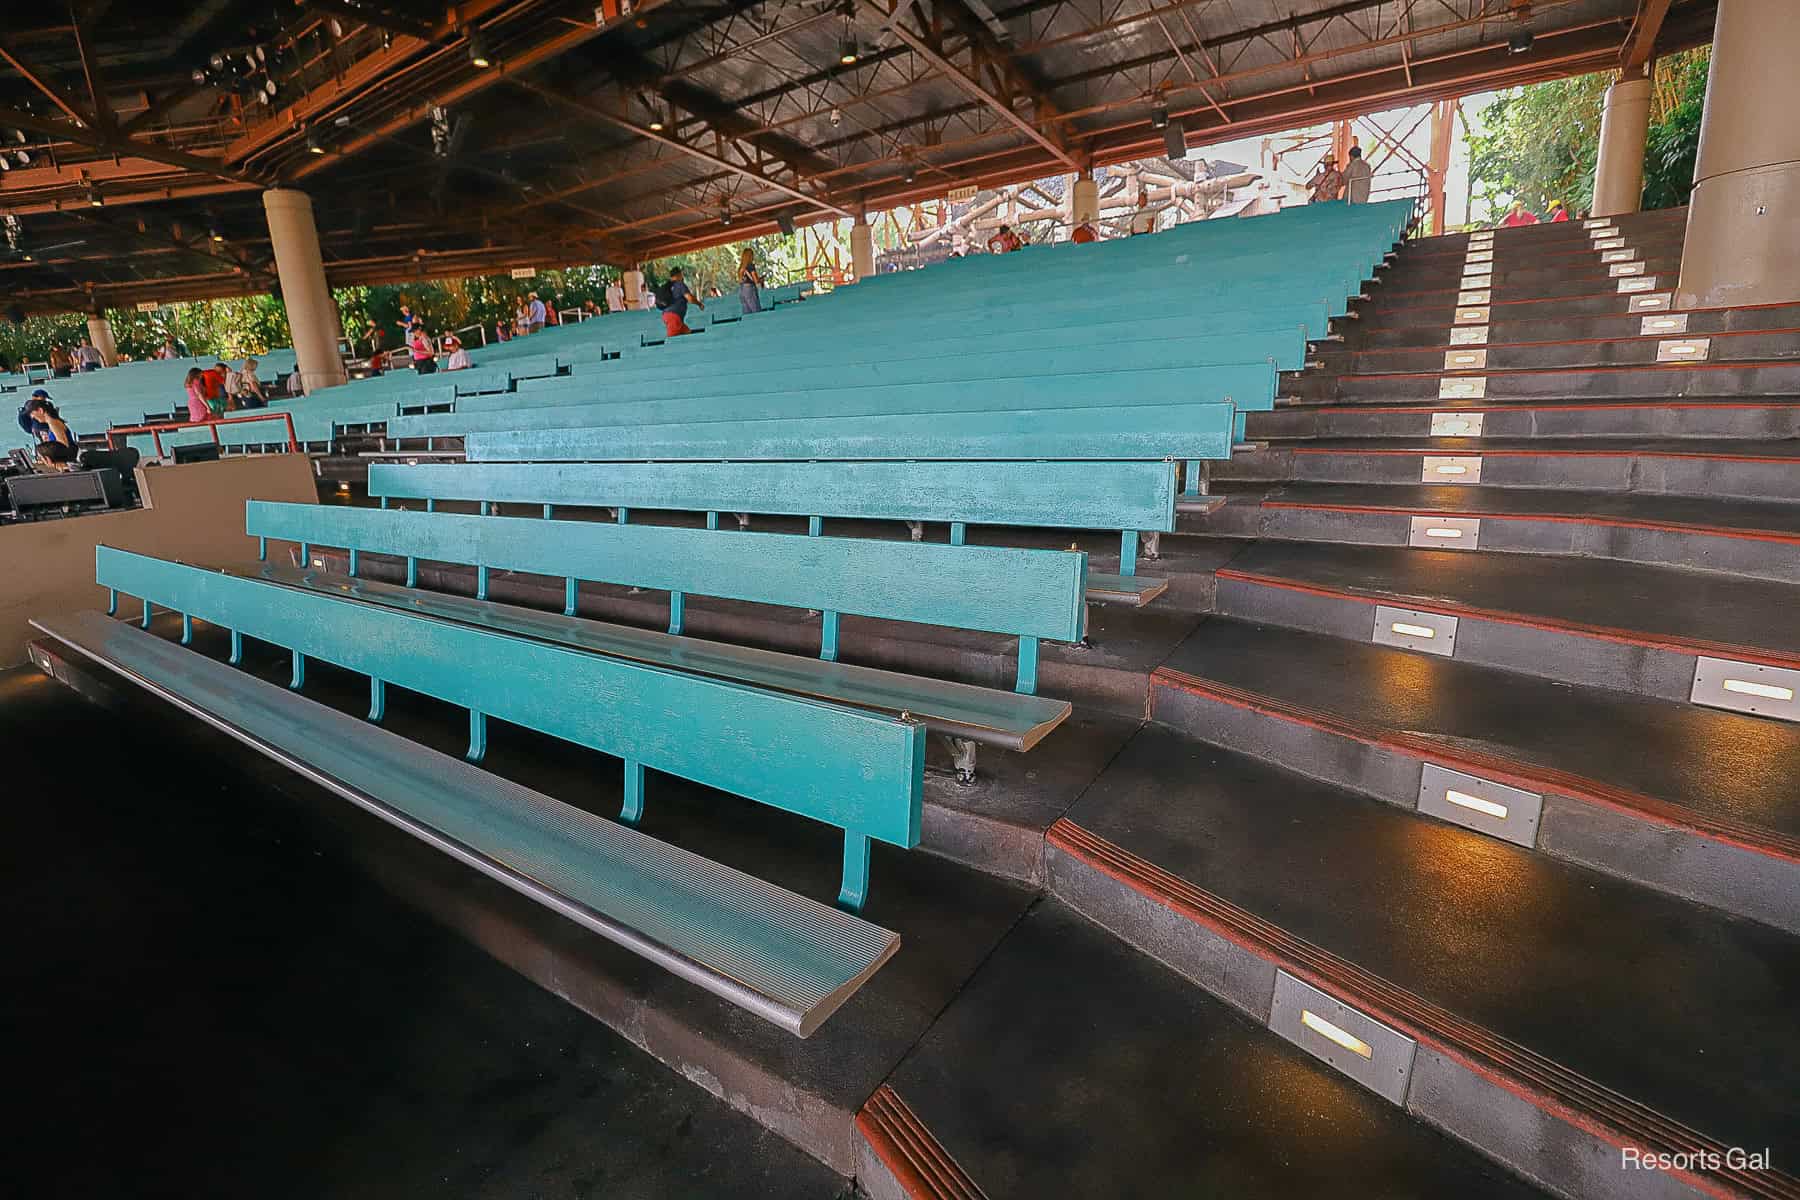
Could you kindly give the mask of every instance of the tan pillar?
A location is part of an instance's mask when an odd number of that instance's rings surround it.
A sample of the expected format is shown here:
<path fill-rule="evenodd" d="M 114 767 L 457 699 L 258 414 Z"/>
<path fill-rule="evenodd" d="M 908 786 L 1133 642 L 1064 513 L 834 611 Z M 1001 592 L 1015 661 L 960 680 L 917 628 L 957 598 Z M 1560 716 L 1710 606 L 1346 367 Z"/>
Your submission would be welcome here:
<path fill-rule="evenodd" d="M 1800 76 L 1793 68 L 1800 55 L 1800 23 L 1791 0 L 1719 0 L 1696 169 L 1676 303 L 1683 308 L 1795 302 L 1800 299 L 1800 120 Z"/>
<path fill-rule="evenodd" d="M 306 393 L 347 382 L 348 376 L 339 348 L 342 333 L 339 313 L 326 282 L 311 201 L 305 193 L 289 189 L 270 189 L 263 194 L 264 207 L 301 380 Z"/>
<path fill-rule="evenodd" d="M 1640 210 L 1643 188 L 1644 160 L 1653 86 L 1647 73 L 1616 80 L 1606 91 L 1600 133 L 1591 216 L 1598 217 L 1634 213 Z"/>
<path fill-rule="evenodd" d="M 117 366 L 118 360 L 116 342 L 107 318 L 101 312 L 87 316 L 87 326 L 89 333 L 89 339 L 100 353 L 105 367 Z"/>
<path fill-rule="evenodd" d="M 1099 194 L 1097 181 L 1090 176 L 1083 176 L 1076 179 L 1072 192 L 1072 220 L 1077 224 L 1084 222 L 1097 223 L 1099 219 Z"/>
<path fill-rule="evenodd" d="M 850 237 L 852 269 L 854 275 L 858 280 L 874 275 L 874 257 L 872 231 L 865 216 L 858 218 L 852 227 Z"/>
<path fill-rule="evenodd" d="M 621 272 L 624 304 L 627 311 L 636 310 L 640 303 L 643 274 L 639 269 L 633 268 Z"/>

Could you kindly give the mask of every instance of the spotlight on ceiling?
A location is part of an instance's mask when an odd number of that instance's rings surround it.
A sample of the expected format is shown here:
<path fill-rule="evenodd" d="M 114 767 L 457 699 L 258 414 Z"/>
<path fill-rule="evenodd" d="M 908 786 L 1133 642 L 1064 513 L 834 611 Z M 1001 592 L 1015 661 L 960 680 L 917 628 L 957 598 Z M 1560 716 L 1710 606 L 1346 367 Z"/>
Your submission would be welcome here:
<path fill-rule="evenodd" d="M 308 152 L 314 155 L 322 155 L 326 153 L 325 148 L 316 133 L 308 132 L 305 139 L 305 146 Z"/>
<path fill-rule="evenodd" d="M 916 183 L 917 177 L 917 167 L 909 163 L 904 170 L 903 181 L 908 184 Z"/>
<path fill-rule="evenodd" d="M 842 65 L 854 65 L 860 57 L 857 45 L 853 39 L 845 38 L 840 41 L 838 62 Z"/>
<path fill-rule="evenodd" d="M 13 158 L 16 163 L 21 166 L 29 166 L 33 160 L 32 154 L 27 150 L 22 149 L 13 152 Z"/>
<path fill-rule="evenodd" d="M 732 215 L 729 209 L 722 207 L 719 213 L 719 221 L 722 226 L 729 226 L 732 222 Z"/>
<path fill-rule="evenodd" d="M 1512 35 L 1508 41 L 1509 52 L 1516 55 L 1528 52 L 1533 47 L 1534 35 L 1528 30 L 1523 30 Z"/>
<path fill-rule="evenodd" d="M 190 74 L 190 78 L 192 82 L 196 87 L 205 86 L 208 81 L 208 74 L 205 68 L 201 67 L 195 67 Z"/>
<path fill-rule="evenodd" d="M 218 225 L 215 223 L 210 226 L 209 232 L 211 240 L 216 243 L 223 242 L 225 239 L 223 232 Z"/>
<path fill-rule="evenodd" d="M 1160 130 L 1166 127 L 1169 122 L 1169 110 L 1165 105 L 1157 104 L 1152 108 L 1150 122 L 1153 128 Z"/>
<path fill-rule="evenodd" d="M 471 30 L 467 37 L 467 51 L 469 60 L 476 68 L 485 69 L 492 65 L 485 40 L 478 30 Z"/>
<path fill-rule="evenodd" d="M 210 56 L 208 62 L 213 71 L 221 71 L 225 68 L 227 60 L 223 54 L 216 52 Z"/>
<path fill-rule="evenodd" d="M 90 181 L 87 186 L 86 193 L 87 203 L 92 207 L 102 207 L 104 203 L 103 198 L 97 186 Z"/>

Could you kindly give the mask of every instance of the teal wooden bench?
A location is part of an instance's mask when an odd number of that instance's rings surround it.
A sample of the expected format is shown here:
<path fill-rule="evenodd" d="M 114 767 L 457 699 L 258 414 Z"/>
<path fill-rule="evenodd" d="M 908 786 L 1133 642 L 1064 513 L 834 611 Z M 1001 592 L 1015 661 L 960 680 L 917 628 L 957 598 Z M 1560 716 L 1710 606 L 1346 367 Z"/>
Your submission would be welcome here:
<path fill-rule="evenodd" d="M 709 528 L 717 528 L 721 511 L 738 514 L 742 525 L 750 514 L 907 522 L 918 541 L 925 522 L 948 523 L 951 545 L 964 544 L 970 526 L 1120 530 L 1121 564 L 1116 576 L 1088 571 L 1088 599 L 1143 605 L 1166 589 L 1166 582 L 1136 575 L 1139 533 L 1158 534 L 1174 530 L 1177 471 L 1173 462 L 961 462 L 505 463 L 371 464 L 367 492 L 386 508 L 392 500 L 452 501 L 540 506 L 546 517 L 560 507 L 704 512 Z"/>
<path fill-rule="evenodd" d="M 78 654 L 280 763 L 370 814 L 595 934 L 802 1038 L 810 1035 L 898 951 L 900 939 L 894 932 L 534 791 L 95 612 L 34 618 L 36 629 Z M 872 770 L 906 755 L 909 731 L 902 723 L 784 697 L 770 697 L 767 713 L 727 708 L 725 718 L 760 723 L 783 711 L 806 714 L 798 720 L 754 731 L 769 744 L 821 757 L 844 752 L 811 736 L 807 726 L 817 713 L 838 719 L 883 750 Z M 162 579 L 115 564 L 119 578 L 228 618 L 243 603 L 260 612 L 271 597 L 249 590 L 267 586 L 220 579 L 218 594 L 192 594 L 174 570 Z M 479 635 L 457 626 L 377 613 L 385 630 L 403 623 L 456 640 L 442 648 L 460 653 Z M 560 669 L 590 656 L 519 641 L 518 647 Z M 500 670 L 514 671 L 513 640 L 488 637 L 483 646 L 506 645 Z M 290 626 L 244 617 L 281 638 L 299 640 Z M 770 764 L 779 776 L 793 776 L 794 766 L 777 758 Z M 610 742 L 620 746 L 638 735 L 628 728 Z M 904 770 L 899 775 L 889 786 L 904 791 Z M 273 596 L 279 611 L 293 596 Z"/>
<path fill-rule="evenodd" d="M 566 615 L 574 615 L 581 580 L 670 592 L 669 633 L 681 633 L 687 593 L 822 612 L 820 658 L 838 658 L 840 614 L 970 629 L 1020 638 L 1016 691 L 1036 693 L 1040 640 L 1078 643 L 1086 636 L 1086 555 L 1080 552 L 968 546 L 749 532 L 724 536 L 706 529 L 346 508 L 256 501 L 247 503 L 247 531 L 266 552 L 268 538 L 301 543 L 303 562 L 311 545 L 348 550 L 352 575 L 365 551 L 406 559 L 408 586 L 416 586 L 419 559 L 476 567 L 476 599 L 487 599 L 487 577 L 495 569 L 564 579 Z"/>
<path fill-rule="evenodd" d="M 370 677 L 371 720 L 382 719 L 388 684 L 416 691 L 469 710 L 469 761 L 485 756 L 489 718 L 504 720 L 618 757 L 624 762 L 623 820 L 634 824 L 643 812 L 645 769 L 654 769 L 836 826 L 846 833 L 840 905 L 859 911 L 867 895 L 870 839 L 912 849 L 919 840 L 926 730 L 921 723 L 535 641 L 101 546 L 97 548 L 97 581 L 113 594 L 140 598 L 146 628 L 157 606 L 181 614 L 185 640 L 195 619 L 230 630 L 233 661 L 240 659 L 245 636 L 280 646 L 292 654 L 292 687 L 302 687 L 309 657 Z"/>

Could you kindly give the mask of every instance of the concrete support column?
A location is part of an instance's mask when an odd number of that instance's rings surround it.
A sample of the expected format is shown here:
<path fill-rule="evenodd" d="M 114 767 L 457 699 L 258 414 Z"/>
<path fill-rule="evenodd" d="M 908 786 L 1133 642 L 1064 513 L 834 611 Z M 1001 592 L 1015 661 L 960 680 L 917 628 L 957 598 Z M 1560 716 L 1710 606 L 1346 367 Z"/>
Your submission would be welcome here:
<path fill-rule="evenodd" d="M 637 309 L 640 303 L 643 277 L 641 270 L 634 268 L 622 271 L 622 285 L 625 308 L 629 311 Z"/>
<path fill-rule="evenodd" d="M 1652 96 L 1652 85 L 1647 73 L 1616 80 L 1606 91 L 1601 126 L 1591 216 L 1598 217 L 1635 213 L 1641 209 L 1646 141 Z"/>
<path fill-rule="evenodd" d="M 118 363 L 116 342 L 108 320 L 102 313 L 95 313 L 87 316 L 87 326 L 91 342 L 99 352 L 106 367 L 115 367 Z"/>
<path fill-rule="evenodd" d="M 325 278 L 311 200 L 304 192 L 288 189 L 271 189 L 264 193 L 263 200 L 281 288 L 303 387 L 306 393 L 347 382 L 348 375 L 338 347 L 342 336 L 340 317 Z"/>
<path fill-rule="evenodd" d="M 1084 175 L 1076 179 L 1072 191 L 1072 221 L 1077 224 L 1084 222 L 1097 224 L 1099 219 L 1099 195 L 1097 179 Z"/>
<path fill-rule="evenodd" d="M 874 272 L 874 258 L 872 230 L 866 220 L 866 216 L 860 216 L 852 226 L 850 238 L 852 270 L 857 280 L 872 276 Z"/>
<path fill-rule="evenodd" d="M 1793 302 L 1800 299 L 1800 120 L 1800 76 L 1793 68 L 1800 51 L 1800 24 L 1790 0 L 1719 0 L 1695 177 L 1676 303 L 1684 308 Z"/>

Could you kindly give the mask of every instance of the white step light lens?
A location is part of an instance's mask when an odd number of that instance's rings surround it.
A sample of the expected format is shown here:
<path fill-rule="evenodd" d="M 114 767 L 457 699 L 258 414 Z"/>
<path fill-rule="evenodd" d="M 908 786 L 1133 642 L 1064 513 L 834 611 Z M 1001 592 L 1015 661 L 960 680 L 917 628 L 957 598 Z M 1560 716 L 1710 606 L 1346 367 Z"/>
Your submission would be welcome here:
<path fill-rule="evenodd" d="M 1372 1049 L 1367 1043 L 1309 1010 L 1303 1010 L 1301 1016 L 1302 1024 L 1337 1045 L 1365 1059 L 1372 1058 Z"/>
<path fill-rule="evenodd" d="M 1395 633 L 1406 636 L 1424 638 L 1435 638 L 1437 632 L 1429 627 L 1403 622 L 1390 623 L 1390 630 Z"/>
<path fill-rule="evenodd" d="M 1509 811 L 1507 807 L 1455 789 L 1450 789 L 1445 792 L 1445 799 L 1454 804 L 1503 821 L 1508 815 Z"/>
<path fill-rule="evenodd" d="M 1793 701 L 1796 692 L 1791 688 L 1761 684 L 1745 680 L 1727 678 L 1721 685 L 1723 690 L 1734 693 L 1781 701 Z"/>
<path fill-rule="evenodd" d="M 1444 539 L 1460 539 L 1463 535 L 1463 530 L 1447 527 L 1428 527 L 1425 532 L 1428 537 Z"/>

